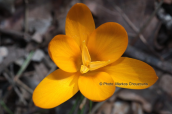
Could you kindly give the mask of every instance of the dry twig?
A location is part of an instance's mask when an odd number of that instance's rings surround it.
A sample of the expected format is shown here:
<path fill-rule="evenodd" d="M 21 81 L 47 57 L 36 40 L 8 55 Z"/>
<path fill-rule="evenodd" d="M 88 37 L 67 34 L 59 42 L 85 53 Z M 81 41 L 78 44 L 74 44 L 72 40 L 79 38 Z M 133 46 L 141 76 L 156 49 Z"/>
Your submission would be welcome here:
<path fill-rule="evenodd" d="M 161 0 L 158 5 L 154 12 L 152 13 L 150 17 L 146 22 L 145 25 L 144 23 L 140 30 L 137 34 L 136 36 L 131 43 L 131 45 L 134 45 L 135 43 L 138 39 L 141 34 L 142 33 L 143 33 L 147 26 L 148 26 L 152 19 L 156 14 L 160 8 L 163 3 L 163 0 Z"/>
<path fill-rule="evenodd" d="M 172 69 L 171 71 L 172 67 L 172 64 L 166 61 L 162 61 L 156 58 L 145 53 L 140 51 L 140 50 L 137 49 L 132 46 L 128 45 L 127 50 L 125 52 L 126 55 L 131 57 L 134 58 L 141 60 L 155 67 L 159 68 L 159 69 L 169 73 L 172 74 Z"/>
<path fill-rule="evenodd" d="M 30 93 L 32 94 L 33 92 L 33 90 L 25 84 L 19 79 L 15 81 L 17 82 L 16 83 L 20 86 L 26 90 Z"/>
<path fill-rule="evenodd" d="M 86 96 L 82 101 L 79 107 L 80 109 L 81 111 L 82 109 L 86 103 L 87 99 Z"/>
<path fill-rule="evenodd" d="M 7 73 L 4 72 L 3 74 L 8 81 L 10 84 L 11 82 L 12 87 L 13 85 L 14 90 L 19 97 L 21 101 L 22 101 L 25 106 L 27 103 L 22 94 L 16 86 L 14 82 Z"/>
<path fill-rule="evenodd" d="M 122 10 L 120 7 L 116 6 L 115 5 L 115 9 L 119 12 L 120 12 L 120 13 L 124 19 L 135 32 L 138 33 L 139 31 L 139 30 L 131 21 L 128 17 Z M 152 53 L 162 60 L 164 59 L 156 52 L 155 51 L 148 43 L 145 37 L 140 33 L 139 36 L 140 40 L 149 48 Z"/>
<path fill-rule="evenodd" d="M 0 33 L 2 34 L 9 35 L 10 36 L 16 40 L 26 40 L 24 41 L 28 42 L 32 39 L 30 35 L 26 33 L 24 33 L 17 31 L 12 30 L 2 29 L 0 27 Z"/>

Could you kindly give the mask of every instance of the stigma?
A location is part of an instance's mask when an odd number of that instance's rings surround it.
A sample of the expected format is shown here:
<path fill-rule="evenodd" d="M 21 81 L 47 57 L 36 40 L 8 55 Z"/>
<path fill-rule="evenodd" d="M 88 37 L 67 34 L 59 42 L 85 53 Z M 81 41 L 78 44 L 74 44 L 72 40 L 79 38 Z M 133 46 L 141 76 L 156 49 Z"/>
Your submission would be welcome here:
<path fill-rule="evenodd" d="M 82 61 L 83 65 L 81 65 L 80 73 L 81 72 L 83 74 L 89 72 L 87 71 L 92 71 L 98 69 L 107 65 L 110 64 L 110 60 L 106 61 L 95 61 L 91 62 L 91 58 L 87 47 L 85 41 L 85 39 L 82 43 L 82 48 L 81 46 L 82 52 Z"/>
<path fill-rule="evenodd" d="M 81 65 L 80 73 L 81 72 L 83 74 L 88 72 L 89 70 L 89 68 L 87 66 L 83 65 Z"/>

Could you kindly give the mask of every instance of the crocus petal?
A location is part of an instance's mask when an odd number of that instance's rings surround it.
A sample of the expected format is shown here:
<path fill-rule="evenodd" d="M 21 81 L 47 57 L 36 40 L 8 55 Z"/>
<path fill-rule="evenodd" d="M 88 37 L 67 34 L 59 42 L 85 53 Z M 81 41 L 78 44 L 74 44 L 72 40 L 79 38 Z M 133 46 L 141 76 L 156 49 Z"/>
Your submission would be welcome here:
<path fill-rule="evenodd" d="M 82 62 L 81 57 L 81 52 L 79 47 L 73 39 L 65 35 L 58 35 L 54 37 L 49 44 L 48 50 L 49 52 L 49 54 L 51 58 L 58 67 L 63 70 L 67 72 L 75 72 L 79 70 L 80 70 L 80 66 Z"/>
<path fill-rule="evenodd" d="M 153 68 L 147 64 L 139 60 L 134 59 L 125 57 L 121 57 L 121 58 L 112 64 L 103 68 L 109 75 L 111 75 L 117 87 L 127 88 L 132 89 L 144 89 L 149 87 L 155 83 L 157 81 L 158 77 L 157 77 L 155 72 Z"/>
<path fill-rule="evenodd" d="M 88 7 L 85 5 L 81 3 L 78 3 L 74 5 L 69 11 L 66 18 L 66 24 L 65 29 L 66 35 L 70 36 L 71 37 L 76 41 L 79 46 L 81 46 L 83 40 L 87 41 L 87 37 L 95 30 L 95 26 L 93 18 L 91 13 Z"/>
<path fill-rule="evenodd" d="M 128 43 L 128 38 L 127 33 L 124 28 L 120 25 L 116 23 L 112 22 L 108 22 L 108 23 L 103 24 L 96 29 L 91 35 L 89 38 L 87 46 L 91 56 L 91 59 L 94 61 L 106 61 L 110 60 L 111 62 L 111 63 L 120 58 L 122 54 L 123 54 L 127 47 Z"/>
<path fill-rule="evenodd" d="M 87 98 L 93 101 L 103 101 L 107 99 L 111 96 L 112 96 L 115 90 L 115 85 L 113 80 L 107 73 L 103 72 L 88 72 L 90 73 L 83 74 L 79 77 L 78 84 L 80 92 Z"/>
<path fill-rule="evenodd" d="M 53 72 L 43 79 L 40 83 L 36 88 L 33 93 L 33 100 L 36 106 L 47 109 L 55 107 L 61 104 L 69 99 L 78 92 L 78 74 L 74 73 L 68 73 L 63 71 L 59 69 Z"/>

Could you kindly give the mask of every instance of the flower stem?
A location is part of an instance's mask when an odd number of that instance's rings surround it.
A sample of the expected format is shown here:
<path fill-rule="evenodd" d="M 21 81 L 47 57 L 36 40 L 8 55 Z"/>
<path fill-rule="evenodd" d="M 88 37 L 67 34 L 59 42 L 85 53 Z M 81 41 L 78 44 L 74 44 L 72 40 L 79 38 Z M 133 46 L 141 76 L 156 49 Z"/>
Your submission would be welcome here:
<path fill-rule="evenodd" d="M 75 103 L 69 113 L 69 114 L 73 114 L 79 103 L 83 100 L 84 96 L 81 94 L 79 95 L 78 96 Z"/>
<path fill-rule="evenodd" d="M 91 112 L 92 106 L 92 101 L 90 100 L 89 104 L 90 108 L 89 106 L 89 112 Z"/>
<path fill-rule="evenodd" d="M 8 114 L 14 114 L 6 105 L 2 100 L 0 100 L 0 104 Z"/>

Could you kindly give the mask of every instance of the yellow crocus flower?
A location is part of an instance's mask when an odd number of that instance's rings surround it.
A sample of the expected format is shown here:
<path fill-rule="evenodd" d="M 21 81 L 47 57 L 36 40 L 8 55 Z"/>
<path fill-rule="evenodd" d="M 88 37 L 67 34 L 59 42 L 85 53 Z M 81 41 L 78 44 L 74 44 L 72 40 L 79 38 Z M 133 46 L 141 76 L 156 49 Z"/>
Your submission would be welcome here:
<path fill-rule="evenodd" d="M 88 7 L 81 3 L 77 3 L 70 9 L 67 15 L 66 20 L 66 24 L 65 29 L 66 35 L 58 35 L 53 38 L 49 44 L 48 48 L 49 54 L 51 58 L 54 62 L 60 69 L 56 70 L 43 79 L 34 91 L 33 96 L 33 100 L 36 106 L 47 109 L 55 107 L 61 104 L 69 99 L 73 96 L 79 91 L 87 98 L 93 101 L 103 101 L 107 99 L 112 96 L 115 91 L 115 86 L 119 87 L 133 89 L 144 89 L 149 87 L 155 83 L 158 78 L 153 68 L 147 64 L 139 60 L 134 59 L 126 57 L 121 57 L 125 51 L 127 47 L 128 43 L 128 38 L 127 33 L 121 25 L 114 22 L 108 22 L 103 24 L 95 29 L 95 24 L 91 13 Z"/>

